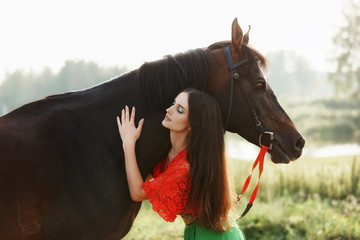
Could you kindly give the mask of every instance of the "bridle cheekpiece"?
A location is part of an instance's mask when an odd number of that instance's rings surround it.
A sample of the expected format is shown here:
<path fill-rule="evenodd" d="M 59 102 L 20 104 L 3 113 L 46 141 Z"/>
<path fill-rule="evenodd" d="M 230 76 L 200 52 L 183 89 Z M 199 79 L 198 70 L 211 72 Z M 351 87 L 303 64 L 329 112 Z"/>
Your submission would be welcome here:
<path fill-rule="evenodd" d="M 224 52 L 230 73 L 231 76 L 230 81 L 230 94 L 227 115 L 224 127 L 227 129 L 231 113 L 233 99 L 234 87 L 234 81 L 240 83 L 241 92 L 246 99 L 255 125 L 258 130 L 259 134 L 259 144 L 261 148 L 260 152 L 257 158 L 254 163 L 251 171 L 244 184 L 241 194 L 237 198 L 238 202 L 247 188 L 250 182 L 253 171 L 259 162 L 259 170 L 258 181 L 247 206 L 240 218 L 245 216 L 252 206 L 256 196 L 258 190 L 261 174 L 263 170 L 264 159 L 266 152 L 272 149 L 273 136 L 273 132 L 264 131 L 262 124 L 258 117 L 258 116 L 249 99 L 248 94 L 246 94 L 243 84 L 241 82 L 240 75 L 238 72 L 238 68 L 250 62 L 248 57 L 234 64 L 231 54 L 229 46 L 224 47 Z"/>

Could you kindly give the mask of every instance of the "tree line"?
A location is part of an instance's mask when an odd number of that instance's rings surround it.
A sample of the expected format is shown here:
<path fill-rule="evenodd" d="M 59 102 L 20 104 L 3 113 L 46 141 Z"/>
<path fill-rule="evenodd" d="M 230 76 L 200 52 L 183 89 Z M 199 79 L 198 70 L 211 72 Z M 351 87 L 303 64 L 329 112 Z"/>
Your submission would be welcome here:
<path fill-rule="evenodd" d="M 5 79 L 0 86 L 0 115 L 3 115 L 12 110 L 22 105 L 49 95 L 87 88 L 97 84 L 128 71 L 127 67 L 100 67 L 97 63 L 89 61 L 80 61 L 68 60 L 58 73 L 54 73 L 50 68 L 46 67 L 40 72 L 36 73 L 32 71 L 28 72 L 21 70 L 17 70 L 7 74 Z M 311 67 L 304 57 L 300 56 L 293 52 L 280 51 L 268 54 L 269 61 L 273 63 L 269 72 L 270 83 L 275 92 L 278 96 L 290 96 L 295 97 L 303 96 L 304 92 L 309 96 L 321 95 L 325 95 L 330 92 L 325 90 L 330 87 L 326 79 L 325 73 L 316 73 Z M 322 88 L 316 88 L 313 84 L 322 85 Z M 300 68 L 292 68 L 288 66 L 303 66 Z"/>
<path fill-rule="evenodd" d="M 5 114 L 27 103 L 44 97 L 50 95 L 60 93 L 88 88 L 127 71 L 127 67 L 101 67 L 95 62 L 80 60 L 82 61 L 76 61 L 70 60 L 65 62 L 65 63 L 58 73 L 53 73 L 51 69 L 47 67 L 43 69 L 40 73 L 26 72 L 22 70 L 17 70 L 7 74 L 5 79 L 0 86 L 0 116 Z"/>

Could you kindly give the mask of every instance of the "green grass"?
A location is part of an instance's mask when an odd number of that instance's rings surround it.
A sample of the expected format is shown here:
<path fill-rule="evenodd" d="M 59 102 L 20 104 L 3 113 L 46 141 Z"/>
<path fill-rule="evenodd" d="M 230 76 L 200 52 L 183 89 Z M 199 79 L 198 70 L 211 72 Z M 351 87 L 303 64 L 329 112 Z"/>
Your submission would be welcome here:
<path fill-rule="evenodd" d="M 258 202 L 246 217 L 238 221 L 239 226 L 243 229 L 248 239 L 266 239 L 268 240 L 275 239 L 279 240 L 284 239 L 317 239 L 321 240 L 334 239 L 360 239 L 360 231 L 359 214 L 360 216 L 359 199 L 350 198 L 340 201 L 335 201 L 327 199 L 318 199 L 314 198 L 303 201 L 295 201 L 288 196 L 283 198 L 273 199 L 270 203 Z"/>
<path fill-rule="evenodd" d="M 326 240 L 331 239 L 335 240 L 346 239 L 351 240 L 360 239 L 360 157 L 340 157 L 336 158 L 316 159 L 311 158 L 298 160 L 288 165 L 276 165 L 267 160 L 265 164 L 258 195 L 250 212 L 242 219 L 238 220 L 239 225 L 245 233 L 248 239 L 264 239 L 269 240 L 278 239 L 313 239 Z M 143 205 L 132 229 L 125 239 L 169 239 L 174 240 L 183 238 L 184 224 L 179 216 L 174 223 L 168 223 L 163 220 L 151 209 L 151 205 L 146 201 Z M 239 193 L 253 163 L 249 161 L 231 160 L 231 166 L 237 193 Z M 233 208 L 233 216 L 237 217 L 244 209 L 258 177 L 255 173 L 249 188 L 241 201 Z"/>

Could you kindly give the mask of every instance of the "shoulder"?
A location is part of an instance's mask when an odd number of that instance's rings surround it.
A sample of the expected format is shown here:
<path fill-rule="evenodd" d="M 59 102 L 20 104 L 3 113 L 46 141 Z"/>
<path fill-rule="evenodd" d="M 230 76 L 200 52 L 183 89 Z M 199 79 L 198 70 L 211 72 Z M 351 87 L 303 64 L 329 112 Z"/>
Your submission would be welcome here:
<path fill-rule="evenodd" d="M 189 162 L 187 158 L 187 152 L 185 147 L 173 160 L 172 163 L 173 166 L 179 168 L 179 167 L 189 169 L 189 166 L 190 168 Z M 170 165 L 169 167 L 171 167 Z"/>

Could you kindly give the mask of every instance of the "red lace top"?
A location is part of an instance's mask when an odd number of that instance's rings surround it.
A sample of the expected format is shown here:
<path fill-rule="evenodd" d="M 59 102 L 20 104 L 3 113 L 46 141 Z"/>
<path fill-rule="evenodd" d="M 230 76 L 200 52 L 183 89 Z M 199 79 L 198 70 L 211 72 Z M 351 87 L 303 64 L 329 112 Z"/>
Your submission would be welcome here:
<path fill-rule="evenodd" d="M 186 157 L 186 148 L 179 152 L 167 167 L 167 157 L 161 160 L 153 169 L 153 175 L 154 179 L 144 182 L 142 186 L 147 197 L 149 198 L 153 208 L 163 219 L 169 222 L 173 222 L 177 215 L 181 215 L 185 213 L 192 213 L 196 215 L 197 211 L 196 207 L 192 207 L 188 210 L 187 206 L 185 207 L 190 191 L 191 183 L 189 180 L 189 163 Z"/>

